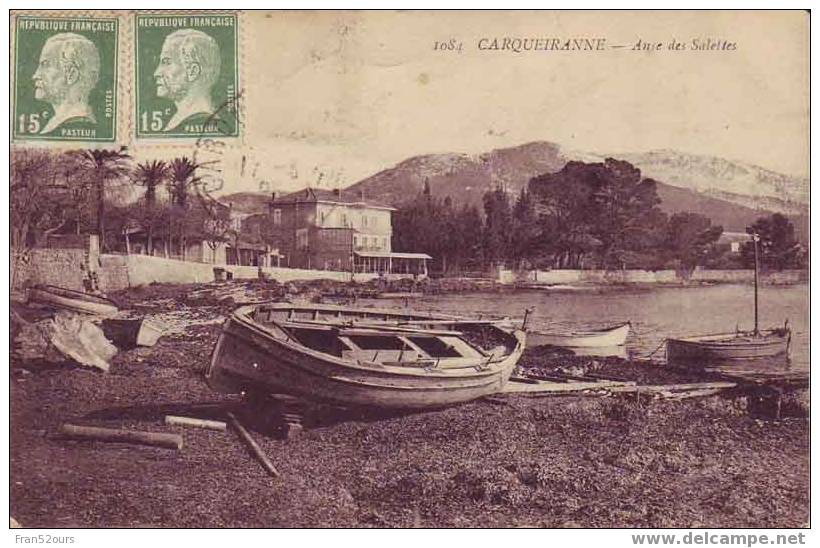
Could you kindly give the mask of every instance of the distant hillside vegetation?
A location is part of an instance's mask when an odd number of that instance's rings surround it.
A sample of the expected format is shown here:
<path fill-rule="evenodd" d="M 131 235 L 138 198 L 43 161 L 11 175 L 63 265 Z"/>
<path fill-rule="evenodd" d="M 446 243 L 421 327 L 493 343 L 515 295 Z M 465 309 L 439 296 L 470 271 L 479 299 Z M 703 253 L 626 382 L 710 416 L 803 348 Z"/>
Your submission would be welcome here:
<path fill-rule="evenodd" d="M 808 182 L 755 167 L 732 163 L 722 159 L 681 154 L 673 151 L 660 151 L 644 154 L 630 154 L 613 156 L 629 161 L 641 169 L 644 176 L 651 176 L 658 181 L 658 192 L 663 201 L 662 208 L 668 212 L 690 211 L 704 214 L 728 231 L 742 231 L 757 218 L 775 212 L 785 213 L 792 219 L 802 241 L 809 241 L 808 205 L 794 200 L 786 202 L 782 196 L 797 198 L 807 195 Z M 559 145 L 547 142 L 535 142 L 515 147 L 495 150 L 475 157 L 462 154 L 438 154 L 413 157 L 350 186 L 349 189 L 364 193 L 368 197 L 398 206 L 411 201 L 422 191 L 425 179 L 429 181 L 432 194 L 441 197 L 450 196 L 456 204 L 468 203 L 481 208 L 483 193 L 501 185 L 511 194 L 516 194 L 536 175 L 559 171 L 569 159 L 580 157 L 585 161 L 601 161 L 604 155 L 563 153 Z M 748 185 L 754 194 L 738 193 Z M 715 185 L 726 184 L 725 190 L 716 190 Z M 700 193 L 696 187 L 713 189 Z"/>
<path fill-rule="evenodd" d="M 685 154 L 674 151 L 655 151 L 641 154 L 620 154 L 612 156 L 627 161 L 640 168 L 644 176 L 656 178 L 663 209 L 668 212 L 690 211 L 705 214 L 727 231 L 741 232 L 757 218 L 776 212 L 784 213 L 793 221 L 801 241 L 808 242 L 809 233 L 808 180 L 791 177 L 753 166 L 713 157 Z M 476 156 L 455 153 L 433 154 L 413 157 L 351 185 L 347 190 L 397 207 L 412 200 L 422 191 L 425 180 L 429 182 L 433 196 L 450 196 L 456 204 L 471 204 L 482 208 L 482 197 L 486 191 L 500 186 L 513 196 L 536 175 L 559 171 L 568 160 L 601 161 L 606 157 L 600 154 L 563 152 L 558 144 L 540 141 L 509 148 L 498 149 Z M 265 212 L 270 193 L 241 192 L 220 197 L 223 203 L 231 202 L 237 210 L 249 213 Z"/>
<path fill-rule="evenodd" d="M 219 201 L 226 205 L 231 204 L 236 211 L 249 214 L 255 214 L 267 212 L 268 208 L 268 203 L 271 199 L 271 192 L 238 192 L 232 194 L 224 195 L 219 197 Z"/>
<path fill-rule="evenodd" d="M 512 192 L 517 192 L 533 177 L 540 174 L 560 170 L 567 161 L 560 153 L 560 146 L 546 142 L 535 142 L 516 147 L 496 150 L 477 156 L 469 156 L 465 154 L 436 154 L 413 157 L 350 186 L 349 190 L 364 191 L 365 195 L 397 206 L 412 200 L 422 190 L 425 180 L 429 181 L 433 196 L 450 196 L 459 203 L 481 204 L 483 193 L 497 186 L 503 186 Z"/>

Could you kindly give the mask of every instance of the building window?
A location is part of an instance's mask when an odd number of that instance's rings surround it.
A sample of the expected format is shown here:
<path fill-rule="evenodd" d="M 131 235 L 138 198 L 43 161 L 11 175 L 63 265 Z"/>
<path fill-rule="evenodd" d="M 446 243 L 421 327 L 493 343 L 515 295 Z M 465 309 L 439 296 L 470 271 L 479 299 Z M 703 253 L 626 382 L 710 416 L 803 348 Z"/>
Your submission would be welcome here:
<path fill-rule="evenodd" d="M 307 249 L 308 245 L 308 229 L 297 229 L 296 232 L 296 248 L 302 250 Z"/>
<path fill-rule="evenodd" d="M 277 226 L 281 225 L 281 209 L 274 209 L 273 214 L 273 224 Z"/>
<path fill-rule="evenodd" d="M 342 213 L 342 225 L 343 227 L 347 227 L 348 225 L 347 213 Z"/>

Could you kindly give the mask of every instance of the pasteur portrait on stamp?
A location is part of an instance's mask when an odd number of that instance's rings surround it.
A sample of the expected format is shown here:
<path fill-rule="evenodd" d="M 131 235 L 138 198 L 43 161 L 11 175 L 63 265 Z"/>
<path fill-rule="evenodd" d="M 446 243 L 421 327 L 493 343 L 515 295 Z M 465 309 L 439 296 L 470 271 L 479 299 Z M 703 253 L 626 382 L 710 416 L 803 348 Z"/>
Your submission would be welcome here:
<path fill-rule="evenodd" d="M 135 87 L 137 91 L 136 138 L 161 138 L 176 137 L 197 139 L 206 136 L 232 137 L 239 134 L 239 123 L 224 109 L 219 108 L 225 104 L 232 105 L 238 92 L 236 15 L 153 15 L 141 14 L 136 17 L 135 48 L 136 62 Z"/>
<path fill-rule="evenodd" d="M 112 141 L 115 137 L 116 115 L 116 75 L 117 21 L 113 19 L 89 19 L 21 17 L 17 20 L 15 76 L 15 119 L 13 125 L 13 139 L 20 140 Z"/>

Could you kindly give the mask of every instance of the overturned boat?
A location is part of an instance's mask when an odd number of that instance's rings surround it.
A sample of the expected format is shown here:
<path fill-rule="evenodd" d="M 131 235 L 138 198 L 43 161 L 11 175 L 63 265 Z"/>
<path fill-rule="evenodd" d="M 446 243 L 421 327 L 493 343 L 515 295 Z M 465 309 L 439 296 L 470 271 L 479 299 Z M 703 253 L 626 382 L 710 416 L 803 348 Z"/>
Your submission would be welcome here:
<path fill-rule="evenodd" d="M 28 290 L 27 301 L 58 309 L 62 309 L 81 314 L 104 317 L 110 317 L 117 314 L 118 308 L 116 304 L 108 299 L 97 295 L 50 285 L 36 285 Z"/>
<path fill-rule="evenodd" d="M 552 332 L 545 332 L 537 330 L 528 330 L 527 347 L 546 345 L 569 348 L 608 348 L 624 346 L 631 327 L 631 322 L 620 324 L 600 329 L 588 330 L 582 330 L 564 333 Z"/>
<path fill-rule="evenodd" d="M 210 387 L 223 392 L 283 393 L 336 405 L 410 409 L 434 408 L 467 401 L 502 390 L 525 347 L 524 331 L 503 329 L 494 322 L 420 313 L 373 309 L 357 309 L 332 305 L 298 305 L 285 302 L 239 307 L 226 321 L 216 345 L 206 377 Z"/>

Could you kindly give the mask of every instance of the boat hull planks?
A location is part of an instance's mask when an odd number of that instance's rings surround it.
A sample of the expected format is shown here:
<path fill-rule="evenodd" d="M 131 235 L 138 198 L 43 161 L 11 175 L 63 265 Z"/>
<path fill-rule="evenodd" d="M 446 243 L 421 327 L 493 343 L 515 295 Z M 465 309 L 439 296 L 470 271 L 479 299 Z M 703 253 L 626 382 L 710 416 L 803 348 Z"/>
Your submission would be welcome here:
<path fill-rule="evenodd" d="M 502 391 L 524 349 L 524 332 L 512 333 L 514 348 L 508 354 L 495 358 L 491 355 L 457 367 L 436 367 L 436 363 L 420 362 L 417 367 L 410 364 L 394 365 L 358 360 L 348 360 L 308 348 L 272 327 L 258 324 L 242 314 L 234 314 L 226 321 L 214 351 L 206 377 L 211 388 L 225 392 L 259 391 L 273 393 L 286 393 L 307 399 L 345 406 L 368 406 L 399 409 L 418 409 L 442 407 L 471 400 Z"/>
<path fill-rule="evenodd" d="M 607 348 L 624 346 L 630 330 L 630 324 L 628 323 L 603 330 L 571 333 L 566 334 L 552 333 L 546 333 L 535 331 L 528 332 L 527 343 L 528 347 L 546 345 L 569 348 Z"/>
<path fill-rule="evenodd" d="M 55 308 L 63 309 L 78 313 L 103 317 L 110 317 L 118 314 L 118 308 L 115 303 L 102 297 L 88 293 L 47 285 L 37 285 L 28 290 L 28 300 Z"/>
<path fill-rule="evenodd" d="M 758 336 L 730 334 L 693 337 L 682 339 L 667 339 L 667 362 L 672 365 L 688 365 L 695 364 L 699 366 L 728 365 L 744 366 L 752 362 L 758 366 L 778 366 L 788 359 L 790 340 L 789 331 L 779 332 L 772 331 Z"/>

